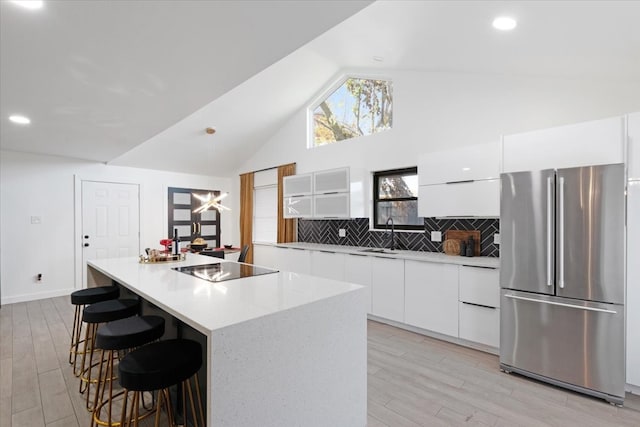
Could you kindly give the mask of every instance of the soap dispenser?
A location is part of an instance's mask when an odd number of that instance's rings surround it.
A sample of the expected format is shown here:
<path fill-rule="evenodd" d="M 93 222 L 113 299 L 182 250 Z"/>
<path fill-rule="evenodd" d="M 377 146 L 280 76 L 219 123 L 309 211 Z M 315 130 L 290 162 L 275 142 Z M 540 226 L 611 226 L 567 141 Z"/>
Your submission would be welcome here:
<path fill-rule="evenodd" d="M 474 236 L 470 236 L 467 243 L 466 248 L 466 256 L 469 257 L 473 257 L 474 255 L 475 243 L 473 237 Z"/>

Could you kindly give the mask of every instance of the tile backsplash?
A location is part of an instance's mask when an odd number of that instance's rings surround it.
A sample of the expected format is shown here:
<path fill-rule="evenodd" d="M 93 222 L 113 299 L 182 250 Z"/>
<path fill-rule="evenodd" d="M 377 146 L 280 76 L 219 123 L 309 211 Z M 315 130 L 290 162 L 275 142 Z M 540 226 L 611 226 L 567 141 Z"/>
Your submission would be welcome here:
<path fill-rule="evenodd" d="M 304 242 L 353 246 L 370 247 L 379 247 L 389 245 L 389 235 L 384 231 L 369 231 L 369 218 L 356 218 L 341 220 L 298 220 L 298 242 Z M 442 231 L 442 241 L 446 238 L 445 231 L 449 229 L 464 230 L 479 230 L 481 234 L 481 256 L 499 257 L 499 247 L 493 243 L 495 233 L 499 233 L 499 219 L 475 219 L 471 218 L 457 219 L 446 219 L 424 218 L 424 232 L 405 232 L 396 230 L 396 243 L 400 249 L 434 252 L 443 252 L 443 242 L 433 242 L 429 239 L 431 231 Z M 338 237 L 339 229 L 346 229 L 346 237 Z"/>

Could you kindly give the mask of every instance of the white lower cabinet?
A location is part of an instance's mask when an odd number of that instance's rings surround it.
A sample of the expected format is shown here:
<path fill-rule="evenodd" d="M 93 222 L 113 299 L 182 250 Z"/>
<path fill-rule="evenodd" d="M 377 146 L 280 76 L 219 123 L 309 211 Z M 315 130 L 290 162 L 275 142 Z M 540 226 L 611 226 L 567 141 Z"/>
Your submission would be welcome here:
<path fill-rule="evenodd" d="M 387 319 L 399 322 L 404 322 L 404 309 L 405 291 L 404 287 L 405 261 L 400 259 L 396 259 L 377 257 L 371 257 L 372 261 L 372 314 Z"/>
<path fill-rule="evenodd" d="M 281 249 L 270 245 L 253 244 L 253 252 L 254 264 L 257 265 L 272 268 L 279 269 L 278 264 L 279 254 Z"/>
<path fill-rule="evenodd" d="M 311 275 L 336 280 L 344 280 L 345 274 L 345 254 L 326 251 L 311 251 Z"/>
<path fill-rule="evenodd" d="M 459 338 L 493 347 L 499 347 L 500 309 L 493 307 L 483 306 L 465 302 L 459 302 Z"/>
<path fill-rule="evenodd" d="M 413 261 L 406 260 L 405 265 L 405 323 L 435 332 L 451 336 L 458 337 L 458 265 Z"/>
<path fill-rule="evenodd" d="M 344 273 L 344 280 L 348 282 L 357 284 L 365 287 L 367 295 L 367 313 L 372 314 L 372 295 L 371 291 L 372 279 L 372 257 L 364 255 L 359 255 L 345 254 Z"/>
<path fill-rule="evenodd" d="M 365 255 L 359 255 L 321 250 L 297 249 L 264 245 L 254 245 L 255 264 L 287 271 L 354 283 L 365 287 L 367 292 L 367 312 L 377 317 L 416 327 L 440 334 L 492 347 L 499 348 L 500 299 L 499 276 L 498 269 L 422 261 L 407 260 Z M 639 374 L 631 364 L 640 353 L 633 345 L 628 345 L 628 382 L 634 384 L 640 383 L 633 375 Z M 640 212 L 640 191 L 635 191 L 637 196 L 633 204 Z M 631 290 L 628 296 L 638 299 L 635 303 L 640 306 L 640 291 L 635 294 Z M 636 320 L 630 317 L 635 315 L 628 310 L 629 323 Z M 628 333 L 639 333 L 629 326 Z M 630 270 L 629 276 L 630 280 L 636 272 Z M 629 300 L 629 309 L 634 305 Z M 640 190 L 640 181 L 636 187 Z M 633 242 L 640 242 L 640 237 Z"/>
<path fill-rule="evenodd" d="M 302 274 L 310 274 L 311 270 L 311 252 L 303 249 L 285 248 L 278 248 L 278 257 L 277 264 L 279 270 Z"/>
<path fill-rule="evenodd" d="M 492 268 L 478 267 L 462 265 L 460 268 L 460 273 L 459 282 L 460 286 L 459 301 L 468 302 L 491 307 L 499 307 L 500 301 L 499 270 Z"/>
<path fill-rule="evenodd" d="M 459 318 L 459 338 L 493 347 L 499 347 L 500 325 L 500 313 L 499 308 L 500 300 L 499 269 L 469 266 L 461 265 L 460 269 Z"/>

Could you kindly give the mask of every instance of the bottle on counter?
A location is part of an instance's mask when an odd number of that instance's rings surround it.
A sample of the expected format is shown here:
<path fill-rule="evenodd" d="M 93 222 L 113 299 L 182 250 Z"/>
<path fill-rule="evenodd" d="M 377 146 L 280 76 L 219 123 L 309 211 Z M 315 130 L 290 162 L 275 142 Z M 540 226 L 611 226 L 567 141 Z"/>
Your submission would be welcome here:
<path fill-rule="evenodd" d="M 466 248 L 466 256 L 469 257 L 473 257 L 474 255 L 475 244 L 474 240 L 472 236 L 470 236 L 467 243 Z"/>
<path fill-rule="evenodd" d="M 462 256 L 466 256 L 466 242 L 462 240 L 460 242 L 460 250 L 459 255 Z"/>

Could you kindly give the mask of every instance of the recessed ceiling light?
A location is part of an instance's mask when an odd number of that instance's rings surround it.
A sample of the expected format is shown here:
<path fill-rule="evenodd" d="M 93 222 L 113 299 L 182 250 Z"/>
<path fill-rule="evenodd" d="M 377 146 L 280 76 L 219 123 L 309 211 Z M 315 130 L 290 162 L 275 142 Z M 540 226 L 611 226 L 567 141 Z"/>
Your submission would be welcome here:
<path fill-rule="evenodd" d="M 516 20 L 510 17 L 505 16 L 501 16 L 494 19 L 493 24 L 492 22 L 493 27 L 499 30 L 504 31 L 508 31 L 514 29 L 517 25 L 517 24 Z"/>
<path fill-rule="evenodd" d="M 13 115 L 9 117 L 9 120 L 14 123 L 21 124 L 30 124 L 31 120 L 27 117 L 19 115 Z"/>
<path fill-rule="evenodd" d="M 27 9 L 34 10 L 40 9 L 44 6 L 44 1 L 42 0 L 12 0 L 12 3 Z"/>

